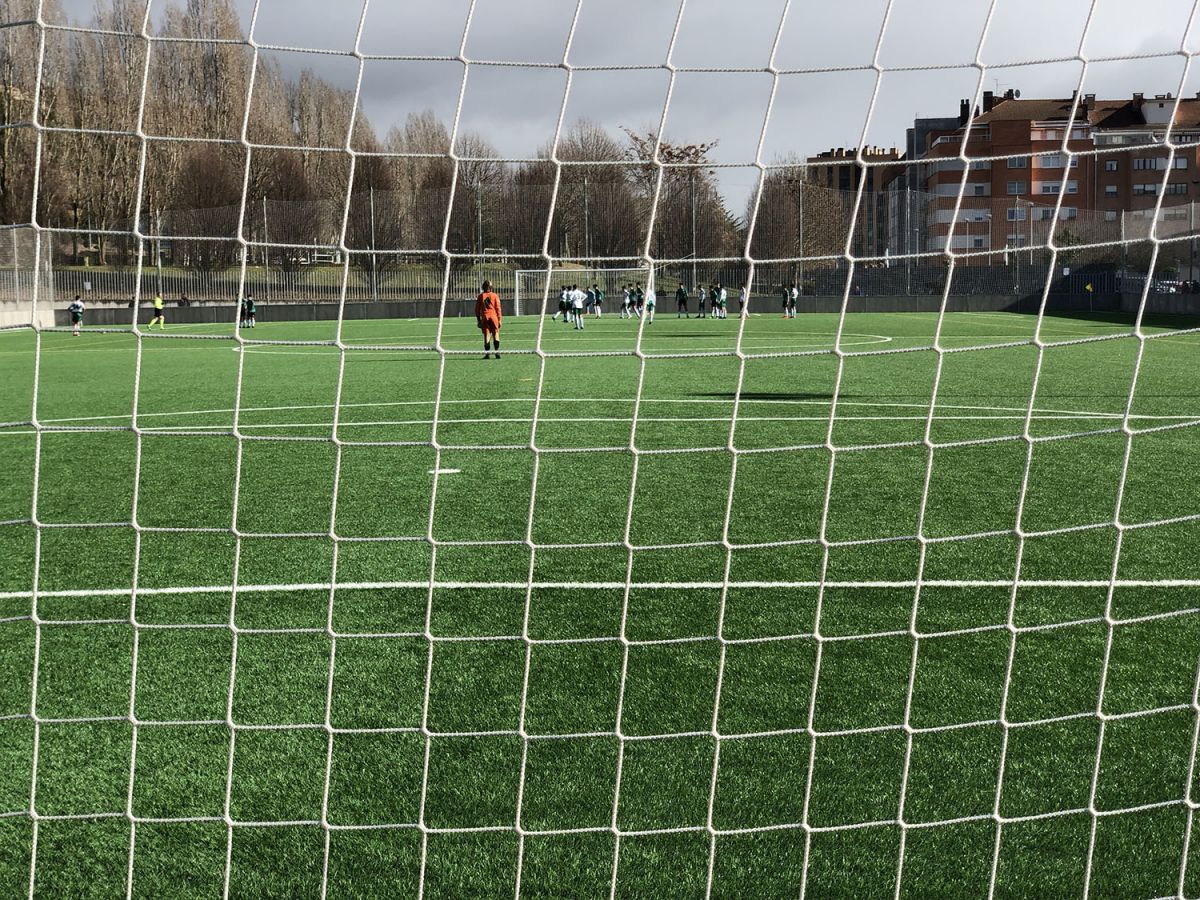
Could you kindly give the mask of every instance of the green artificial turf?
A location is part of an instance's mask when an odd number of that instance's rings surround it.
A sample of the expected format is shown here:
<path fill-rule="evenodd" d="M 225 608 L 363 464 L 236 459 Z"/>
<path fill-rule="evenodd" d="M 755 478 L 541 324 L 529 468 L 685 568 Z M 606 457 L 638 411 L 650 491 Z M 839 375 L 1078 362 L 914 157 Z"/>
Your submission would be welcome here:
<path fill-rule="evenodd" d="M 252 342 L 239 352 L 229 326 L 178 326 L 141 340 L 127 333 L 0 332 L 0 814 L 0 895 L 36 893 L 40 896 L 123 895 L 172 896 L 244 896 L 395 896 L 507 896 L 599 896 L 677 897 L 712 896 L 894 896 L 962 896 L 1114 896 L 1200 895 L 1200 828 L 1192 817 L 1200 615 L 1200 391 L 1193 321 L 1157 322 L 1143 349 L 1126 319 L 1046 317 L 1035 337 L 1036 317 L 987 313 L 931 314 L 851 314 L 835 356 L 836 315 L 715 320 L 588 321 L 585 332 L 528 317 L 505 323 L 502 360 L 484 361 L 470 320 L 375 321 L 277 323 L 264 305 Z"/>

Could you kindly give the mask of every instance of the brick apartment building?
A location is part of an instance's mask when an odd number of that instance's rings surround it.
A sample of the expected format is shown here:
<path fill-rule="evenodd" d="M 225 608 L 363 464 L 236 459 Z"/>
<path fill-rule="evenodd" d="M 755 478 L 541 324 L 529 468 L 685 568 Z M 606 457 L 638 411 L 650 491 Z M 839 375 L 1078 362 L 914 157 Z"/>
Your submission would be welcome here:
<path fill-rule="evenodd" d="M 847 222 L 854 209 L 855 199 L 860 186 L 865 181 L 862 204 L 855 222 L 855 233 L 852 248 L 855 255 L 877 255 L 887 243 L 888 225 L 888 206 L 885 188 L 904 170 L 901 164 L 904 154 L 896 148 L 863 147 L 862 158 L 865 165 L 857 164 L 858 148 L 835 148 L 806 159 L 806 183 L 842 192 Z"/>
<path fill-rule="evenodd" d="M 1053 226 L 1057 235 L 1073 229 L 1084 240 L 1115 240 L 1147 234 L 1159 193 L 1164 193 L 1160 220 L 1177 222 L 1162 231 L 1193 231 L 1194 204 L 1200 185 L 1200 95 L 1179 100 L 1168 94 L 1148 98 L 1139 93 L 1122 100 L 1099 100 L 1091 93 L 1082 97 L 1072 118 L 1075 98 L 1023 100 L 1010 90 L 1001 96 L 987 91 L 968 132 L 969 102 L 962 101 L 958 127 L 948 132 L 929 131 L 926 151 L 906 166 L 908 183 L 920 183 L 927 198 L 921 241 L 924 251 L 952 250 L 985 252 L 1044 245 Z M 957 159 L 940 162 L 942 158 L 958 156 L 964 140 L 970 164 L 957 223 L 951 220 L 963 177 L 963 163 Z M 1055 223 L 1055 205 L 1065 183 L 1065 194 Z M 1176 150 L 1172 159 L 1167 144 L 1168 131 Z M 985 255 L 978 260 L 982 265 L 996 262 Z"/>

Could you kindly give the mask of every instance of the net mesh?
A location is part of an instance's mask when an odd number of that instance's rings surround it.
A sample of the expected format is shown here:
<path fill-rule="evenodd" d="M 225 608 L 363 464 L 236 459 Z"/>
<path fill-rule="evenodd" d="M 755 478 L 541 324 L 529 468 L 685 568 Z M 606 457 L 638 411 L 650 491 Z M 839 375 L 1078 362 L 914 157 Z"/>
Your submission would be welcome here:
<path fill-rule="evenodd" d="M 1041 337 L 1041 322 L 1050 288 L 1047 281 L 1031 345 L 1036 355 L 1031 392 L 1015 413 L 1025 454 L 1015 528 L 996 533 L 1016 535 L 1017 567 L 1010 576 L 996 578 L 931 578 L 926 575 L 927 559 L 933 547 L 988 536 L 988 533 L 930 537 L 925 523 L 937 453 L 996 442 L 992 438 L 949 442 L 935 440 L 938 395 L 948 355 L 964 348 L 947 346 L 941 340 L 955 269 L 968 261 L 974 250 L 949 250 L 943 254 L 948 270 L 930 351 L 937 357 L 932 396 L 926 408 L 918 411 L 925 432 L 919 442 L 864 446 L 838 440 L 835 425 L 848 408 L 842 393 L 847 361 L 854 354 L 849 322 L 855 268 L 872 262 L 855 254 L 853 226 L 835 255 L 847 266 L 832 350 L 773 350 L 766 353 L 743 349 L 746 320 L 739 321 L 735 348 L 721 354 L 735 360 L 735 381 L 728 444 L 684 451 L 649 450 L 638 441 L 654 400 L 645 395 L 648 366 L 663 355 L 644 348 L 645 319 L 638 323 L 635 348 L 624 354 L 636 361 L 636 377 L 628 445 L 580 448 L 584 452 L 616 451 L 627 455 L 630 463 L 628 505 L 624 513 L 624 539 L 614 543 L 565 542 L 551 545 L 535 540 L 534 511 L 538 503 L 539 470 L 557 464 L 562 451 L 539 444 L 538 433 L 554 398 L 547 396 L 548 366 L 559 354 L 544 348 L 542 319 L 533 351 L 513 350 L 538 359 L 532 406 L 533 439 L 528 443 L 472 447 L 473 452 L 524 448 L 533 456 L 528 525 L 523 541 L 447 540 L 435 534 L 434 517 L 451 462 L 450 452 L 463 449 L 444 436 L 450 398 L 446 396 L 446 361 L 455 354 L 476 352 L 456 348 L 444 339 L 446 312 L 438 320 L 434 344 L 410 349 L 435 352 L 439 366 L 432 403 L 432 435 L 429 441 L 371 441 L 371 446 L 410 446 L 414 443 L 432 450 L 432 480 L 425 535 L 412 539 L 429 547 L 428 576 L 386 582 L 348 582 L 340 577 L 340 558 L 352 539 L 338 535 L 339 489 L 346 449 L 354 444 L 342 429 L 347 361 L 354 354 L 372 351 L 345 340 L 340 312 L 334 338 L 309 343 L 335 347 L 338 356 L 337 394 L 332 405 L 332 437 L 320 438 L 263 437 L 246 424 L 247 354 L 239 353 L 233 424 L 229 431 L 211 429 L 178 432 L 208 437 L 221 435 L 234 439 L 238 466 L 233 490 L 233 521 L 227 529 L 194 529 L 227 535 L 234 540 L 233 580 L 230 583 L 145 587 L 138 582 L 146 540 L 158 531 L 186 532 L 187 529 L 152 529 L 139 522 L 140 479 L 133 479 L 132 521 L 105 524 L 131 526 L 134 537 L 133 583 L 126 589 L 45 590 L 38 584 L 48 533 L 65 525 L 44 520 L 38 506 L 43 443 L 50 434 L 110 430 L 133 434 L 136 471 L 142 468 L 145 437 L 150 427 L 140 415 L 138 398 L 145 382 L 144 350 L 153 341 L 170 340 L 175 335 L 150 333 L 135 321 L 128 330 L 136 340 L 134 395 L 130 426 L 56 424 L 39 416 L 39 382 L 46 355 L 47 319 L 35 313 L 46 301 L 45 267 L 39 248 L 54 231 L 33 220 L 21 226 L 19 239 L 33 244 L 34 278 L 30 284 L 15 283 L 23 303 L 21 318 L 2 323 L 4 327 L 32 330 L 34 379 L 30 422 L 7 424 L 29 426 L 34 438 L 33 506 L 29 517 L 2 525 L 32 524 L 34 532 L 32 591 L 9 591 L 4 600 L 28 600 L 32 604 L 23 618 L 32 623 L 35 636 L 29 711 L 19 716 L 33 723 L 33 760 L 27 808 L 6 810 L 5 815 L 30 819 L 32 830 L 29 890 L 34 891 L 40 851 L 40 838 L 46 825 L 62 819 L 124 819 L 130 823 L 128 881 L 132 891 L 138 831 L 160 822 L 221 824 L 226 830 L 224 892 L 229 893 L 237 830 L 317 826 L 324 832 L 320 884 L 323 893 L 328 889 L 331 838 L 339 831 L 406 829 L 420 834 L 419 889 L 424 893 L 430 836 L 439 834 L 507 831 L 517 836 L 516 891 L 520 892 L 528 839 L 538 836 L 596 832 L 613 836 L 611 893 L 621 892 L 624 842 L 642 836 L 690 832 L 708 838 L 706 892 L 712 893 L 722 839 L 781 830 L 803 833 L 803 853 L 807 863 L 814 839 L 823 834 L 891 827 L 899 832 L 894 884 L 898 893 L 905 877 L 906 849 L 915 832 L 983 821 L 995 826 L 994 854 L 988 862 L 988 890 L 995 891 L 1005 830 L 1015 824 L 1086 814 L 1090 827 L 1085 842 L 1085 887 L 1090 880 L 1098 851 L 1097 832 L 1102 819 L 1165 807 L 1186 811 L 1176 890 L 1183 896 L 1197 803 L 1193 788 L 1200 721 L 1200 680 L 1195 680 L 1190 700 L 1117 714 L 1105 711 L 1116 627 L 1199 613 L 1194 603 L 1163 613 L 1117 618 L 1113 596 L 1124 587 L 1200 588 L 1200 580 L 1119 578 L 1121 551 L 1132 530 L 1200 521 L 1199 513 L 1128 524 L 1120 516 L 1132 449 L 1134 395 L 1147 345 L 1154 339 L 1144 330 L 1140 311 L 1131 331 L 1124 333 L 1138 344 L 1124 411 L 1087 434 L 1110 435 L 1125 443 L 1111 519 L 1045 531 L 1026 530 L 1022 522 L 1035 448 L 1048 440 L 1033 427 L 1039 412 L 1034 401 L 1049 343 Z M 439 655 L 448 645 L 471 640 L 437 635 L 434 620 L 435 595 L 442 591 L 504 589 L 524 592 L 523 626 L 519 634 L 495 635 L 489 641 L 512 642 L 524 650 L 518 729 L 483 732 L 491 736 L 507 735 L 521 741 L 516 817 L 510 825 L 442 827 L 427 823 L 432 747 L 437 740 L 479 733 L 439 730 L 431 719 L 431 681 Z M 671 640 L 640 640 L 629 637 L 631 595 L 636 590 L 713 591 L 719 594 L 716 631 L 705 639 L 720 648 L 709 728 L 683 732 L 633 733 L 625 725 L 632 650 L 671 645 Z M 333 722 L 334 674 L 340 649 L 349 637 L 335 627 L 335 606 L 353 591 L 411 589 L 426 592 L 425 627 L 418 631 L 370 635 L 379 639 L 410 638 L 425 641 L 421 723 L 413 727 L 343 728 Z M 906 629 L 895 633 L 911 638 L 903 720 L 875 728 L 822 729 L 815 716 L 822 671 L 832 648 L 870 636 L 829 633 L 822 620 L 831 591 L 894 589 L 911 593 L 911 615 Z M 239 655 L 248 632 L 262 633 L 238 624 L 238 605 L 255 596 L 282 592 L 322 592 L 325 598 L 325 626 L 313 629 L 291 629 L 287 632 L 320 634 L 328 639 L 324 717 L 292 725 L 247 725 L 234 714 Z M 145 599 L 164 595 L 230 594 L 227 626 L 233 655 L 223 720 L 159 721 L 138 716 L 140 644 L 159 627 L 139 621 L 139 606 Z M 133 603 L 129 620 L 117 619 L 133 628 L 128 715 L 104 718 L 50 719 L 39 712 L 39 668 L 48 629 L 84 624 L 71 622 L 48 623 L 39 612 L 39 601 L 74 596 L 128 596 Z M 895 538 L 842 540 L 829 527 L 836 474 L 849 455 L 866 450 L 915 450 L 925 455 L 916 532 L 905 537 L 919 545 L 919 563 L 914 578 L 862 580 L 831 575 L 831 553 L 895 541 Z M 255 442 L 312 442 L 327 444 L 332 454 L 333 500 L 328 531 L 281 535 L 249 530 L 241 524 L 246 449 Z M 39 790 L 45 761 L 40 744 L 45 729 L 64 722 L 127 721 L 130 727 L 129 786 L 124 811 L 56 815 L 39 811 Z M 598 640 L 621 647 L 616 728 L 599 734 L 534 734 L 529 729 L 529 691 L 534 648 Z M 223 725 L 229 731 L 223 815 L 146 817 L 134 809 L 139 743 L 147 729 Z M 836 362 L 826 433 L 822 442 L 751 450 L 738 445 L 738 427 L 744 418 L 744 389 L 749 361 L 769 357 L 830 356 Z M 331 783 L 336 742 L 348 735 L 419 735 L 424 743 L 418 814 L 415 820 L 346 825 L 330 822 Z M 613 736 L 618 744 L 610 819 L 605 825 L 530 830 L 522 823 L 529 752 L 539 742 Z M 647 544 L 635 541 L 635 499 L 647 460 L 677 451 L 727 453 L 729 479 L 719 487 L 724 500 L 720 541 L 669 541 Z M 239 743 L 262 731 L 314 732 L 324 742 L 324 773 L 318 818 L 297 821 L 247 821 L 234 815 L 235 757 Z M 915 737 L 979 726 L 999 726 L 1003 734 L 991 811 L 934 821 L 912 821 L 906 809 Z M 1014 721 L 1008 715 L 1018 637 L 1089 623 L 1105 631 L 1094 712 Z M 736 544 L 731 530 L 740 467 L 755 456 L 774 454 L 786 465 L 786 456 L 801 450 L 824 451 L 827 463 L 818 537 L 755 544 Z M 1186 788 L 1176 797 L 1123 808 L 1101 808 L 1096 799 L 1103 765 L 1106 763 L 1106 730 L 1121 720 L 1173 711 L 1194 714 Z M 1003 798 L 1012 735 L 1026 728 L 1042 727 L 1084 717 L 1097 723 L 1097 744 L 1086 804 L 1015 818 L 1003 813 Z M 919 662 L 931 642 L 976 633 L 998 633 L 1009 637 L 999 716 L 939 726 L 913 724 L 914 686 Z M 894 816 L 844 824 L 814 824 L 811 814 L 822 740 L 885 731 L 899 735 L 904 745 L 899 802 Z M 714 753 L 705 776 L 708 784 L 705 822 L 672 828 L 631 829 L 622 824 L 622 789 L 631 748 L 643 743 L 692 737 L 712 738 Z M 808 740 L 808 766 L 801 792 L 801 815 L 793 820 L 726 828 L 715 814 L 723 756 L 737 743 L 764 736 L 794 735 Z M 799 652 L 801 643 L 814 649 L 806 719 L 790 727 L 733 734 L 721 727 L 730 652 L 746 645 L 782 644 Z M 616 591 L 621 595 L 620 631 L 602 638 L 546 640 L 531 635 L 530 616 L 537 590 Z M 1097 529 L 1114 529 L 1116 538 L 1108 577 L 1062 579 L 1021 579 L 1021 560 L 1031 539 Z M 247 541 L 266 536 L 327 538 L 333 547 L 328 579 L 305 583 L 243 584 L 239 574 Z M 815 591 L 815 622 L 812 631 L 769 638 L 734 639 L 725 635 L 731 591 Z M 921 627 L 922 598 L 931 590 L 999 589 L 1008 593 L 1008 610 L 1003 622 L 942 631 L 933 637 Z M 527 548 L 530 566 L 525 576 L 502 581 L 447 580 L 439 577 L 439 559 L 451 548 L 503 545 Z M 725 553 L 721 578 L 697 581 L 673 580 L 640 581 L 634 576 L 637 553 L 711 545 Z M 594 550 L 598 545 L 626 552 L 625 578 L 601 581 L 545 581 L 536 577 L 539 555 L 549 550 Z M 1101 614 L 1030 624 L 1017 621 L 1018 593 L 1031 588 L 1095 588 L 1106 596 Z M 734 572 L 734 552 L 749 547 L 784 552 L 800 546 L 816 547 L 821 559 L 813 578 L 739 581 Z M 578 0 L 560 60 L 547 66 L 563 69 L 567 75 L 552 148 L 545 162 L 553 169 L 551 207 L 572 163 L 559 157 L 568 98 L 579 68 L 571 62 L 576 29 L 587 4 Z M 462 84 L 451 130 L 452 148 L 458 136 L 467 84 L 500 66 L 527 65 L 518 61 L 478 60 L 467 55 L 476 3 L 472 2 L 454 58 L 463 61 Z M 575 279 L 580 269 L 557 269 L 547 228 L 543 273 L 517 276 L 522 298 L 540 304 L 560 279 Z M 675 45 L 687 16 L 686 4 L 681 3 L 662 59 L 603 69 L 657 68 L 666 72 L 672 88 L 682 70 L 703 72 L 725 71 L 722 67 L 692 67 L 675 57 Z M 750 211 L 745 251 L 729 259 L 699 261 L 744 265 L 748 283 L 754 284 L 759 266 L 767 263 L 790 271 L 801 258 L 757 259 L 751 254 L 763 191 L 757 192 Z M 35 96 L 50 76 L 46 64 L 46 42 L 63 30 L 79 30 L 51 21 L 41 1 L 29 23 L 8 23 L 5 28 L 30 26 L 38 42 Z M 145 126 L 150 64 L 140 71 L 136 127 L 123 133 L 140 147 L 138 196 L 142 196 L 148 129 Z M 698 261 L 689 257 L 662 259 L 652 253 L 655 230 L 664 226 L 651 215 L 637 267 L 619 271 L 643 273 L 668 264 L 684 270 Z M 790 72 L 775 62 L 792 4 L 784 3 L 769 56 L 751 70 L 772 79 L 772 104 L 781 79 Z M 874 57 L 864 69 L 875 81 L 864 129 L 874 113 L 882 79 L 889 70 L 879 61 L 893 3 L 887 4 L 876 35 Z M 369 60 L 387 58 L 361 52 L 369 2 L 364 2 L 358 14 L 354 50 L 342 55 L 358 68 L 358 79 L 350 102 L 358 109 L 363 67 Z M 451 208 L 448 207 L 438 256 L 445 264 L 443 303 L 448 299 L 455 260 L 469 255 L 449 245 Z M 753 159 L 760 189 L 774 167 L 762 157 L 772 105 L 768 104 Z M 658 209 L 672 163 L 654 157 L 649 163 L 654 191 L 651 209 Z M 253 142 L 253 103 L 246 97 L 237 142 L 251 153 L 265 148 Z M 264 52 L 302 49 L 267 45 L 255 37 L 256 3 L 246 46 L 254 69 Z M 348 259 L 351 252 L 349 204 L 342 209 L 333 242 Z M 287 346 L 306 342 L 261 340 L 239 333 L 219 339 L 237 347 Z M 992 70 L 982 60 L 989 25 L 985 24 L 976 49 L 977 95 L 987 82 Z M 251 234 L 257 209 L 237 209 L 239 244 L 244 252 L 252 247 L 245 235 Z M 149 11 L 130 39 L 149 45 L 167 40 L 152 33 Z M 350 178 L 365 161 L 350 139 L 337 150 L 347 158 Z M 36 119 L 29 124 L 40 150 L 57 130 Z M 140 250 L 153 236 L 140 226 L 142 208 L 129 229 Z M 1084 77 L 1092 62 L 1084 51 L 1091 16 L 1084 27 L 1079 52 L 1070 58 L 1081 63 Z M 1048 228 L 1046 246 L 1052 272 L 1058 264 L 1054 229 Z M 448 154 L 456 175 L 471 160 L 453 148 Z M 671 106 L 669 87 L 655 134 L 663 135 Z M 956 197 L 953 217 L 957 220 L 966 193 L 966 175 Z M 852 211 L 852 221 L 860 214 L 866 189 L 861 185 Z M 36 198 L 41 170 L 36 166 L 28 174 Z M 1151 224 L 1149 240 L 1157 257 L 1160 240 Z M 1155 426 L 1164 430 L 1195 424 L 1189 421 Z M 1179 53 L 1190 67 L 1193 55 L 1182 44 Z M 897 352 L 885 347 L 868 351 L 881 357 Z M 401 57 L 412 62 L 446 59 L 439 57 Z M 1145 282 L 1140 310 L 1151 287 Z M 587 269 L 586 282 L 601 272 Z M 69 527 L 88 528 L 95 523 L 76 523 Z M 1056 202 L 1063 206 L 1065 186 Z M 857 165 L 870 165 L 860 154 Z"/>

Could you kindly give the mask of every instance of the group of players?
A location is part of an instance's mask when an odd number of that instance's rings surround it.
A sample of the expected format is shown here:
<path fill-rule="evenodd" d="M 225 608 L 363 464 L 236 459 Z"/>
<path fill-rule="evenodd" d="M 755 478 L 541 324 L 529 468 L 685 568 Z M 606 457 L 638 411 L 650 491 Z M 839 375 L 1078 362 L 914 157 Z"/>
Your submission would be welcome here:
<path fill-rule="evenodd" d="M 256 303 L 254 299 L 253 294 L 248 292 L 245 297 L 240 300 L 239 307 L 239 328 L 256 328 Z"/>
<path fill-rule="evenodd" d="M 574 324 L 577 330 L 584 329 L 584 315 L 589 313 L 601 318 L 605 292 L 596 284 L 585 290 L 574 284 L 561 286 L 558 301 L 558 310 L 550 317 L 556 322 L 561 314 L 565 324 Z M 628 303 L 628 289 L 626 289 L 626 303 Z"/>
<path fill-rule="evenodd" d="M 583 330 L 585 316 L 590 314 L 602 319 L 606 293 L 597 283 L 588 288 L 581 288 L 576 284 L 561 286 L 558 299 L 558 309 L 550 318 L 556 322 L 561 315 L 565 324 L 574 324 L 577 330 Z M 716 281 L 708 289 L 701 283 L 692 292 L 682 283 L 678 284 L 675 294 L 678 318 L 691 318 L 689 301 L 694 295 L 697 305 L 697 318 L 727 319 L 728 290 Z M 652 287 L 643 288 L 642 283 L 622 284 L 622 300 L 619 315 L 620 319 L 645 318 L 648 324 L 654 322 L 658 297 Z M 748 315 L 749 286 L 743 285 L 738 296 L 738 312 L 741 317 Z"/>
<path fill-rule="evenodd" d="M 691 296 L 695 296 L 697 303 L 697 318 L 727 319 L 728 290 L 719 282 L 715 282 L 706 290 L 704 284 L 699 284 L 691 294 L 681 282 L 676 291 L 677 317 L 690 318 L 689 301 Z M 749 290 L 747 285 L 743 285 L 738 294 L 738 315 L 743 318 L 748 315 Z"/>

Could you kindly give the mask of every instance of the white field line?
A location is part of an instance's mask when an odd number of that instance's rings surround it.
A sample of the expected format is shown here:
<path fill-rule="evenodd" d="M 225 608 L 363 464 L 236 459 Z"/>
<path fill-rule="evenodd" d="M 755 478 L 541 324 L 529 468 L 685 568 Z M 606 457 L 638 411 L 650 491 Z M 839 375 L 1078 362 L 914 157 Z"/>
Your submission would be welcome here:
<path fill-rule="evenodd" d="M 342 340 L 345 345 L 366 344 L 376 347 L 387 340 L 420 345 L 431 344 L 435 335 L 431 332 L 377 333 L 343 336 Z M 792 339 L 775 332 L 758 332 L 753 335 L 773 345 L 790 346 L 797 339 L 811 338 L 815 342 L 832 346 L 832 333 L 796 330 Z M 579 334 L 574 328 L 561 330 L 564 340 L 589 343 L 620 341 L 627 333 L 622 331 L 607 331 L 598 335 Z M 247 337 L 247 350 L 271 349 L 274 345 L 286 350 L 290 339 L 263 337 Z M 104 326 L 105 330 L 83 328 L 82 336 L 133 339 L 133 333 L 114 329 L 122 326 Z M 861 338 L 861 341 L 842 343 L 881 343 L 924 337 L 920 335 L 904 336 L 889 336 L 861 333 L 847 334 L 851 337 Z M 708 335 L 689 334 L 688 339 L 697 341 L 730 340 L 736 336 L 732 331 L 721 328 Z M 479 341 L 476 334 L 451 333 L 443 335 L 442 343 L 473 345 Z M 311 346 L 311 350 L 335 350 L 331 329 L 329 337 L 312 336 L 295 338 L 300 341 L 323 342 Z M 219 331 L 197 333 L 196 338 L 202 338 L 205 344 L 214 345 L 213 337 L 232 343 L 235 334 Z M 61 352 L 78 352 L 83 349 L 78 342 L 68 343 L 64 340 L 49 349 Z M 158 341 L 158 334 L 143 334 L 154 340 L 150 347 L 161 347 L 180 343 L 176 341 Z M 531 342 L 536 336 L 536 331 L 527 334 L 523 333 L 516 339 Z M 10 349 L 7 353 L 28 352 Z M 64 330 L 54 334 L 68 335 Z M 112 350 L 129 349 L 119 347 Z"/>
<path fill-rule="evenodd" d="M 1154 343 L 1158 343 L 1162 342 L 1176 344 L 1193 348 L 1198 347 L 1198 341 L 1193 337 L 1192 339 L 1167 337 L 1165 338 L 1155 338 Z"/>
<path fill-rule="evenodd" d="M 397 581 L 237 585 L 238 594 L 343 590 L 347 591 L 412 589 L 465 590 L 499 589 L 524 591 L 530 587 L 531 582 L 517 581 L 489 582 L 401 580 Z M 1200 587 L 1200 579 L 1144 579 L 1106 580 L 1031 579 L 1014 582 L 1018 588 L 1078 588 L 1101 589 L 1114 585 L 1118 588 L 1173 588 L 1187 589 Z M 136 588 L 137 596 L 150 596 L 227 593 L 233 590 L 230 584 Z M 98 588 L 91 589 L 38 590 L 36 596 L 50 598 L 75 598 L 131 596 L 133 588 Z M 729 588 L 754 590 L 818 589 L 823 583 L 816 581 L 780 581 L 750 580 L 728 582 Z M 532 588 L 542 590 L 625 590 L 625 581 L 567 582 L 534 582 Z M 634 582 L 630 587 L 641 590 L 719 590 L 727 585 L 723 581 L 697 581 L 693 582 Z M 921 587 L 976 589 L 993 588 L 1012 589 L 1013 580 L 943 580 L 921 580 Z M 913 589 L 918 585 L 916 580 L 875 581 L 825 581 L 825 588 L 850 589 Z M 29 590 L 0 592 L 0 600 L 32 599 L 34 592 Z"/>
<path fill-rule="evenodd" d="M 359 343 L 374 346 L 373 355 L 376 360 L 389 353 L 405 354 L 435 352 L 423 349 L 425 342 L 419 334 L 343 338 L 343 343 L 352 348 Z M 751 333 L 741 345 L 744 352 L 768 351 L 775 349 L 792 350 L 833 349 L 833 342 L 823 339 L 807 340 L 820 332 L 797 332 L 797 338 L 788 340 L 758 339 Z M 339 349 L 330 343 L 297 348 L 284 343 L 228 347 L 230 351 L 276 355 L 307 356 L 337 355 Z M 1033 332 L 1023 333 L 942 334 L 939 339 L 942 345 L 961 343 L 978 344 L 985 350 L 990 343 L 1029 342 L 1033 340 Z M 860 334 L 861 340 L 842 340 L 841 347 L 868 346 L 898 341 L 901 345 L 917 342 L 913 349 L 924 349 L 930 340 L 928 335 L 887 336 Z M 88 347 L 75 344 L 64 344 L 57 346 L 44 346 L 41 352 L 59 354 L 94 352 L 134 352 L 133 346 L 105 347 Z M 617 351 L 631 349 L 622 343 L 620 335 L 615 333 L 600 337 L 576 336 L 566 338 L 569 342 L 608 345 L 598 349 Z M 731 335 L 722 330 L 710 335 L 694 336 L 695 350 L 708 351 L 726 349 Z M 1103 332 L 1071 332 L 1042 329 L 1042 338 L 1052 342 L 1071 341 L 1096 337 Z M 473 336 L 451 334 L 442 336 L 442 345 L 454 349 L 471 348 L 479 341 Z M 189 351 L 210 351 L 215 348 L 210 341 L 203 346 L 185 344 L 175 341 L 170 344 L 170 352 Z M 1194 347 L 1196 342 L 1184 339 L 1156 338 L 1156 340 Z M 516 337 L 513 350 L 527 350 L 525 343 L 531 336 Z M 31 352 L 25 348 L 16 350 L 0 350 L 0 356 L 19 355 Z M 168 344 L 147 344 L 147 350 L 165 350 Z M 206 337 L 233 339 L 233 335 L 205 333 Z M 396 347 L 379 346 L 395 341 Z"/>
<path fill-rule="evenodd" d="M 339 404 L 341 409 L 354 409 L 432 406 L 433 400 L 399 400 Z M 1004 413 L 1026 413 L 1025 407 L 1013 407 L 938 403 L 936 408 L 961 412 Z M 643 404 L 713 405 L 732 405 L 732 398 L 642 398 Z M 1039 408 L 1034 410 L 1034 415 L 1123 419 L 1123 413 Z M 232 408 L 205 409 L 138 413 L 138 419 L 231 414 Z M 41 425 L 65 425 L 91 422 L 132 420 L 130 414 L 105 415 L 43 419 Z M 830 401 L 822 399 L 790 399 L 778 398 L 760 399 L 742 398 L 742 405 L 793 405 L 827 407 Z M 333 404 L 302 404 L 240 408 L 242 413 L 309 411 L 333 409 Z M 886 401 L 840 401 L 838 405 L 871 408 L 908 409 L 928 410 L 929 404 Z M 458 399 L 442 399 L 442 405 L 533 403 L 533 397 Z M 543 403 L 632 404 L 633 398 L 546 398 L 541 399 Z M 1177 420 L 1200 418 L 1200 414 L 1165 416 L 1135 414 L 1130 418 Z M 739 416 L 740 421 L 747 417 Z"/>
<path fill-rule="evenodd" d="M 373 358 L 378 359 L 387 354 L 435 353 L 432 349 L 411 349 L 410 344 L 423 344 L 419 336 L 374 336 L 370 338 L 343 340 L 346 345 L 353 348 L 355 344 L 366 344 L 378 348 L 371 351 Z M 271 355 L 314 356 L 336 356 L 340 351 L 332 343 L 299 348 L 285 344 L 246 345 L 227 347 L 230 351 Z M 743 344 L 743 351 L 749 352 L 778 349 L 788 350 L 833 348 L 832 342 L 827 340 L 804 340 L 806 334 L 799 334 L 799 339 L 783 341 L 747 339 Z M 43 347 L 43 353 L 68 354 L 90 352 L 131 353 L 136 351 L 133 346 L 109 347 L 83 347 L 74 344 L 55 347 Z M 568 338 L 572 342 L 597 343 L 610 345 L 598 349 L 632 352 L 632 345 L 622 344 L 618 336 Z M 730 339 L 736 335 L 717 335 L 697 338 L 696 350 L 707 351 L 731 348 Z M 455 349 L 473 348 L 478 342 L 474 337 L 443 336 L 441 345 Z M 169 352 L 186 351 L 211 351 L 215 348 L 210 341 L 203 346 L 182 344 L 176 341 L 171 343 Z M 895 340 L 889 337 L 877 340 L 842 341 L 841 347 L 877 345 Z M 29 353 L 28 349 L 0 351 L 0 355 L 17 355 Z M 382 342 L 394 341 L 401 342 L 395 347 L 378 347 Z M 515 350 L 531 349 L 519 342 L 508 346 Z M 724 337 L 722 343 L 712 346 L 699 342 L 712 341 Z M 167 345 L 155 346 L 147 344 L 146 349 L 163 350 Z M 1019 336 L 1018 340 L 1027 340 L 1029 336 Z"/>
<path fill-rule="evenodd" d="M 338 429 L 377 427 L 432 426 L 432 419 L 349 421 L 343 419 L 338 422 Z M 445 425 L 469 425 L 484 426 L 510 424 L 531 424 L 528 417 L 453 418 L 439 417 L 438 422 Z M 539 424 L 631 424 L 632 420 L 626 417 L 561 417 L 539 416 Z M 738 423 L 828 423 L 828 416 L 738 416 Z M 286 429 L 332 428 L 332 421 L 239 424 L 239 431 Z M 229 424 L 199 424 L 182 426 L 160 426 L 141 429 L 142 433 L 153 434 L 202 431 L 224 432 L 231 429 Z M 718 423 L 730 424 L 730 417 L 655 417 L 641 416 L 637 422 L 644 424 Z M 962 415 L 934 416 L 932 420 L 940 422 L 1026 421 L 1025 415 L 1009 414 L 1005 415 Z M 1122 420 L 1120 414 L 1081 414 L 1077 415 L 1038 415 L 1031 417 L 1031 421 L 1072 421 L 1077 422 Z M 857 422 L 926 422 L 927 415 L 884 416 L 838 416 L 839 423 Z M 1131 420 L 1137 418 L 1200 423 L 1200 416 L 1130 416 Z M 0 436 L 34 435 L 34 429 L 17 429 L 0 430 Z"/>

